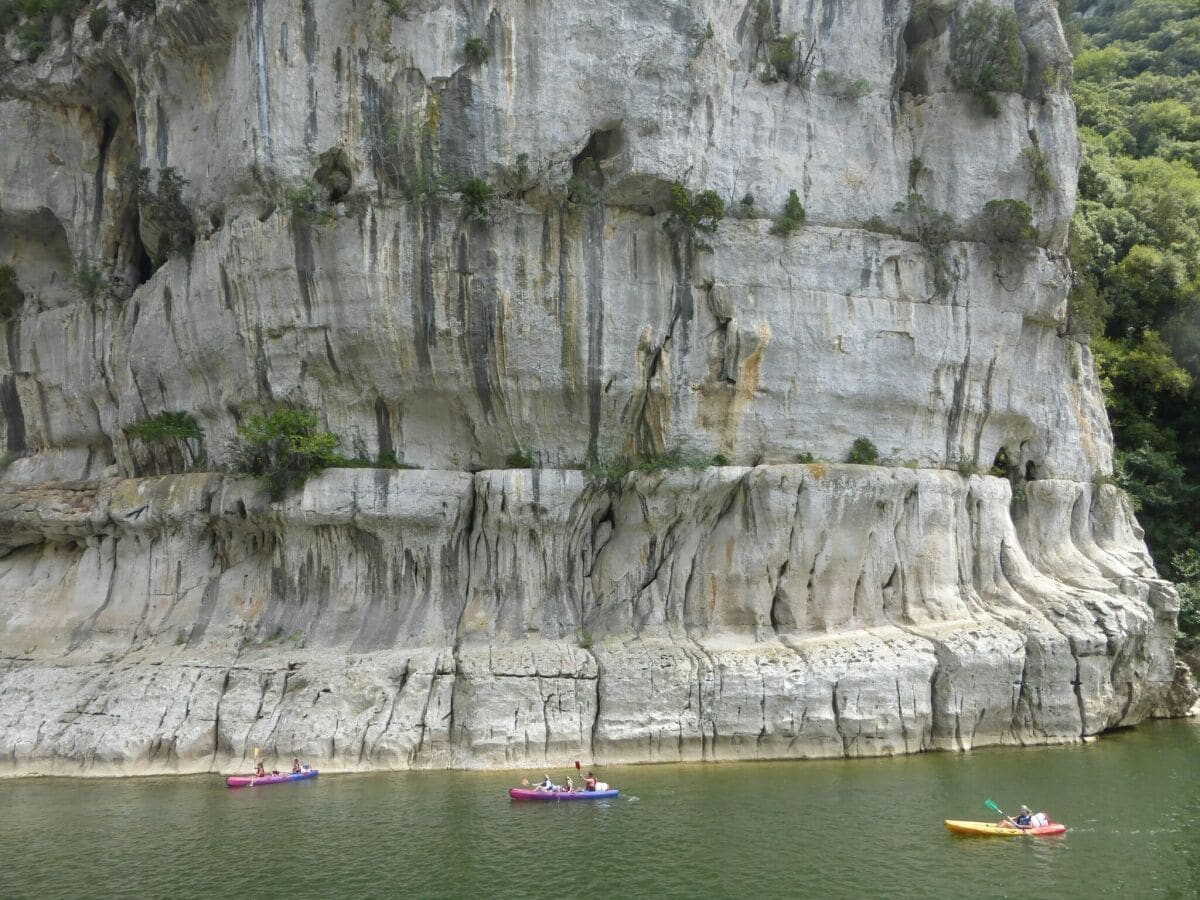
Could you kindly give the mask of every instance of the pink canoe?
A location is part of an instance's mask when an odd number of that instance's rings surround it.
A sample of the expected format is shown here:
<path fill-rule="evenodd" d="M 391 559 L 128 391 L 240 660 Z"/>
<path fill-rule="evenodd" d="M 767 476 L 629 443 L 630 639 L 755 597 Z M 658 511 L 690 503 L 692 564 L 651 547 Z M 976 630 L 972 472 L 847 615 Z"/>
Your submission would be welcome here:
<path fill-rule="evenodd" d="M 319 771 L 315 769 L 307 769 L 298 773 L 289 773 L 277 775 L 267 775 L 262 777 L 246 776 L 231 776 L 226 779 L 228 787 L 234 788 L 264 786 L 304 780 L 317 777 Z"/>
<path fill-rule="evenodd" d="M 509 791 L 510 797 L 514 800 L 549 801 L 571 801 L 609 799 L 619 796 L 619 791 L 615 789 L 600 791 L 587 791 L 579 790 L 571 792 L 560 791 L 554 792 L 514 788 Z"/>

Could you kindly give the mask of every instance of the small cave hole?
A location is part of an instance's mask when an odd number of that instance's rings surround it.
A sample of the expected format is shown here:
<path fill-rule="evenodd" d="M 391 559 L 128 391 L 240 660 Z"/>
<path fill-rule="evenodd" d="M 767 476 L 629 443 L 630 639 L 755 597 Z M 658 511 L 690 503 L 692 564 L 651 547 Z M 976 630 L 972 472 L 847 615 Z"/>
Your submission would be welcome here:
<path fill-rule="evenodd" d="M 625 141 L 622 126 L 618 123 L 609 127 L 593 131 L 583 149 L 573 158 L 573 168 L 577 171 L 582 161 L 589 159 L 596 164 L 615 157 L 624 149 Z"/>
<path fill-rule="evenodd" d="M 1032 481 L 1037 480 L 1037 464 L 1031 460 L 1026 463 L 1025 470 L 1025 481 Z"/>
<path fill-rule="evenodd" d="M 133 258 L 136 271 L 137 282 L 136 286 L 140 286 L 148 282 L 153 276 L 155 269 L 153 262 L 139 238 L 135 243 Z"/>
<path fill-rule="evenodd" d="M 1012 466 L 1008 452 L 1006 448 L 1002 446 L 997 452 L 993 461 L 991 474 L 998 477 L 1008 477 L 1013 467 Z"/>

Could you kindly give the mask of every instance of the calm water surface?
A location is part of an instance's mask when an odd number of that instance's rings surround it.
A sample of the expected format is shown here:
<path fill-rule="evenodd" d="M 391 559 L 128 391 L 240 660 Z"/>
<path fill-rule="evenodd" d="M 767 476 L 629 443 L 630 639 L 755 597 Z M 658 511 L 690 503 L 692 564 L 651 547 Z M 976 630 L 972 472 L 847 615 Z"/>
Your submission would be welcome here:
<path fill-rule="evenodd" d="M 114 781 L 36 780 L 0 783 L 0 897 L 480 897 L 1194 897 L 1200 894 L 1200 724 L 1174 721 L 1119 733 L 1090 746 L 856 761 L 633 767 L 602 771 L 624 793 L 616 802 L 520 805 L 509 801 L 504 790 L 526 773 L 432 773 L 321 777 L 311 782 L 232 792 L 216 777 Z M 943 818 L 987 819 L 983 801 L 990 797 L 1009 810 L 1025 802 L 1072 826 L 1068 836 L 1055 839 L 974 839 L 951 836 L 942 826 Z"/>

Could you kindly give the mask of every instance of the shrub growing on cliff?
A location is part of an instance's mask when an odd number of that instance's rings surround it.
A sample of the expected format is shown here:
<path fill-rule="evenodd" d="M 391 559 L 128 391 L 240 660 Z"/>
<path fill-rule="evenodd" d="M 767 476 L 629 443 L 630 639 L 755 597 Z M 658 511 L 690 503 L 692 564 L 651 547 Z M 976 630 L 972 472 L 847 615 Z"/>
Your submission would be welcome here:
<path fill-rule="evenodd" d="M 411 15 L 413 5 L 412 0 L 381 0 L 382 4 L 392 16 L 402 19 L 406 19 Z"/>
<path fill-rule="evenodd" d="M 483 39 L 478 37 L 473 37 L 466 39 L 463 49 L 464 55 L 469 64 L 478 66 L 485 64 L 489 60 L 491 51 Z"/>
<path fill-rule="evenodd" d="M 1032 211 L 1028 204 L 1023 201 L 1011 199 L 989 201 L 985 206 L 981 216 L 981 225 L 986 240 L 1011 244 L 1031 243 L 1037 238 L 1037 231 L 1033 224 Z"/>
<path fill-rule="evenodd" d="M 873 465 L 879 460 L 879 453 L 872 441 L 865 437 L 860 437 L 855 439 L 847 456 L 847 462 L 852 464 Z"/>
<path fill-rule="evenodd" d="M 25 296 L 17 281 L 15 269 L 10 265 L 0 265 L 0 319 L 7 319 L 12 317 L 20 310 L 24 303 Z"/>
<path fill-rule="evenodd" d="M 92 10 L 88 18 L 88 27 L 93 39 L 99 41 L 102 37 L 108 26 L 110 21 L 110 12 L 107 6 L 98 6 Z"/>
<path fill-rule="evenodd" d="M 204 436 L 203 432 L 193 416 L 186 412 L 174 411 L 165 411 L 126 428 L 126 432 L 130 438 L 139 441 L 148 447 L 160 447 L 177 451 L 182 455 L 186 454 L 188 464 L 194 465 L 201 457 L 201 448 Z"/>
<path fill-rule="evenodd" d="M 485 180 L 476 176 L 463 181 L 459 188 L 459 194 L 464 204 L 464 209 L 467 215 L 471 220 L 482 223 L 488 223 L 491 219 L 492 208 L 497 196 L 496 189 Z"/>
<path fill-rule="evenodd" d="M 724 466 L 730 463 L 722 453 L 709 456 L 685 454 L 682 450 L 674 449 L 657 455 L 639 460 L 632 460 L 627 457 L 621 457 L 597 463 L 587 468 L 587 473 L 590 477 L 603 480 L 612 487 L 618 485 L 631 473 L 649 474 L 684 469 L 701 469 L 716 466 Z"/>
<path fill-rule="evenodd" d="M 532 456 L 528 451 L 518 448 L 508 454 L 505 461 L 506 467 L 512 469 L 532 469 L 534 466 L 534 461 Z"/>
<path fill-rule="evenodd" d="M 987 114 L 994 117 L 999 114 L 999 105 L 993 93 L 1021 90 L 1026 76 L 1026 54 L 1021 42 L 1019 22 L 1014 11 L 994 6 L 987 0 L 979 0 L 961 14 L 954 33 L 949 73 L 956 86 L 972 93 Z"/>
<path fill-rule="evenodd" d="M 1040 197 L 1050 194 L 1057 186 L 1050 168 L 1050 156 L 1038 147 L 1032 146 L 1025 148 L 1022 152 L 1022 158 L 1029 170 L 1035 191 Z"/>
<path fill-rule="evenodd" d="M 83 258 L 75 266 L 72 273 L 72 282 L 83 297 L 90 302 L 95 302 L 101 297 L 107 285 L 107 280 L 103 269 L 87 258 Z"/>
<path fill-rule="evenodd" d="M 724 202 L 715 191 L 707 190 L 693 196 L 682 183 L 676 182 L 671 187 L 671 208 L 677 220 L 690 231 L 697 230 L 712 233 L 716 231 L 721 220 L 725 214 Z"/>
<path fill-rule="evenodd" d="M 164 167 L 158 171 L 157 189 L 151 189 L 151 171 L 147 168 L 136 169 L 133 176 L 133 187 L 136 193 L 140 211 L 147 225 L 158 233 L 157 254 L 154 265 L 161 265 L 171 255 L 190 251 L 195 241 L 195 230 L 191 211 L 183 199 L 183 191 L 187 181 L 172 167 Z"/>
<path fill-rule="evenodd" d="M 946 213 L 938 211 L 928 204 L 920 193 L 910 192 L 906 201 L 896 204 L 893 211 L 903 216 L 904 226 L 900 233 L 914 238 L 920 243 L 933 270 L 934 291 L 939 295 L 945 295 L 952 287 L 950 263 L 947 254 L 947 248 L 953 234 L 953 219 Z"/>
<path fill-rule="evenodd" d="M 238 441 L 231 447 L 235 470 L 258 477 L 273 501 L 281 499 L 288 490 L 302 485 L 311 476 L 327 468 L 341 464 L 343 460 L 337 452 L 338 438 L 331 433 L 318 430 L 319 420 L 315 413 L 300 409 L 280 409 L 268 414 L 252 416 L 238 430 Z"/>
<path fill-rule="evenodd" d="M 792 189 L 789 193 L 782 213 L 774 222 L 770 230 L 772 235 L 788 236 L 805 221 L 806 213 L 796 190 Z"/>
<path fill-rule="evenodd" d="M 50 20 L 39 18 L 25 21 L 17 28 L 15 41 L 17 49 L 27 59 L 32 60 L 37 58 L 49 46 L 51 34 L 50 29 Z"/>
<path fill-rule="evenodd" d="M 327 198 L 329 193 L 320 187 L 313 179 L 305 179 L 297 185 L 288 189 L 286 199 L 293 221 L 311 225 L 321 225 L 328 224 L 336 218 L 336 212 Z"/>

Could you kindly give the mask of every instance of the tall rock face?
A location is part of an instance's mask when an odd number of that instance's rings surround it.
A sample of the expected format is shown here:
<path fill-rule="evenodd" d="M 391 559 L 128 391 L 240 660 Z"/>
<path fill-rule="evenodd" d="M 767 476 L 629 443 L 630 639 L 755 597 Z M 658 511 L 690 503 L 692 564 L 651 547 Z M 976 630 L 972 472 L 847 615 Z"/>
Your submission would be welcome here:
<path fill-rule="evenodd" d="M 1160 705 L 1173 676 L 1174 590 L 1157 578 L 1126 498 L 1110 484 L 1112 442 L 1090 354 L 1067 324 L 1065 243 L 1078 162 L 1066 43 L 1050 0 L 994 3 L 1016 17 L 1023 85 L 979 97 L 964 89 L 954 50 L 965 35 L 971 2 L 568 0 L 160 0 L 116 9 L 98 38 L 83 18 L 52 23 L 50 46 L 32 61 L 9 35 L 0 83 L 0 254 L 22 299 L 0 326 L 0 427 L 8 454 L 0 494 L 0 773 L 124 773 L 238 768 L 253 746 L 337 768 L 529 765 L 587 757 L 601 761 L 850 756 L 1073 740 L 1140 720 Z M 275 503 L 252 480 L 222 473 L 240 420 L 285 405 L 313 408 L 351 456 L 394 458 L 422 470 L 332 470 Z M 162 411 L 187 411 L 203 426 L 209 473 L 181 474 L 188 459 L 143 446 L 129 429 Z M 715 464 L 601 477 L 584 467 L 671 454 Z M 835 465 L 859 436 L 880 448 L 877 465 Z M 729 209 L 714 231 L 696 214 L 707 190 Z M 807 212 L 795 229 L 777 225 L 791 190 Z M 1033 228 L 997 220 L 1028 203 Z M 501 469 L 514 456 L 532 457 L 532 469 Z"/>

